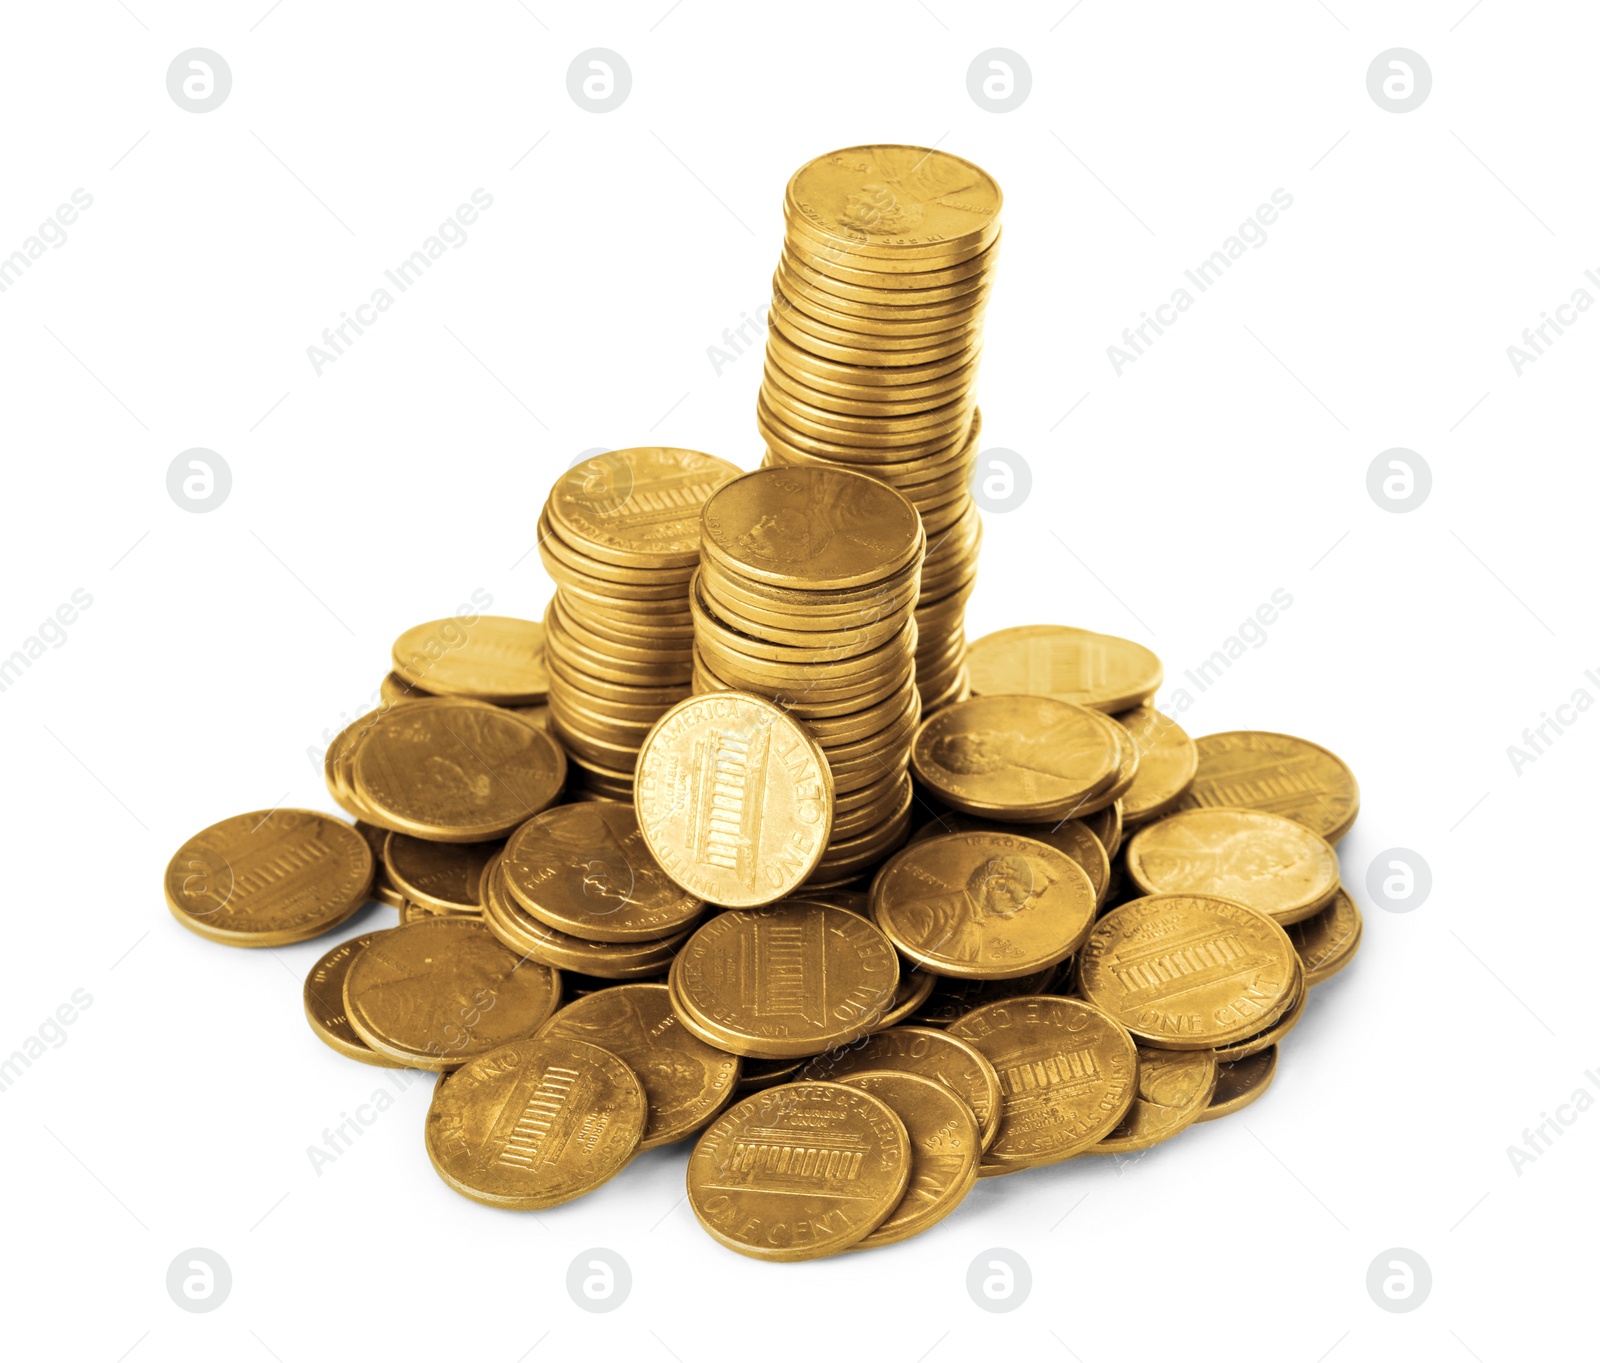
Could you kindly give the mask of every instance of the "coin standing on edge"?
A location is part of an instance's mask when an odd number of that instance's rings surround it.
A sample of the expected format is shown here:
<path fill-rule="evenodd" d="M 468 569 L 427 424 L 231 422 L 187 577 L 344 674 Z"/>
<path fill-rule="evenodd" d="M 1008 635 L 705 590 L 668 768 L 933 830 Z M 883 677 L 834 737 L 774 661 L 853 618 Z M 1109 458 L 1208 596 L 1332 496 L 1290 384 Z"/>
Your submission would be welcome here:
<path fill-rule="evenodd" d="M 798 722 L 767 701 L 740 693 L 713 693 L 692 696 L 674 706 L 654 725 L 640 749 L 634 800 L 645 844 L 673 882 L 709 904 L 749 908 L 781 899 L 810 875 L 827 844 L 833 816 L 833 782 L 824 754 Z"/>

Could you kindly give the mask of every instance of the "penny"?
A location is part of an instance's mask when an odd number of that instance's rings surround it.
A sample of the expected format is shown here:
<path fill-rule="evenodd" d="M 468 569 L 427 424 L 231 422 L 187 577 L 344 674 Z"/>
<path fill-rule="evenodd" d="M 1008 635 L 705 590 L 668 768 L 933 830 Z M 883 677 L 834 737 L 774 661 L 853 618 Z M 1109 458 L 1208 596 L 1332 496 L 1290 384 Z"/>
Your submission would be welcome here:
<path fill-rule="evenodd" d="M 643 1087 L 648 1110 L 641 1151 L 680 1141 L 705 1126 L 732 1097 L 742 1071 L 739 1058 L 712 1047 L 685 1030 L 672 1008 L 665 983 L 626 983 L 594 991 L 565 1005 L 546 1023 L 539 1036 L 559 1036 L 592 1043 L 613 1053 L 631 1069 Z"/>
<path fill-rule="evenodd" d="M 1278 1052 L 1274 1045 L 1239 1062 L 1218 1064 L 1217 1082 L 1211 1101 L 1195 1121 L 1203 1122 L 1234 1113 L 1256 1101 L 1270 1086 L 1276 1074 Z"/>
<path fill-rule="evenodd" d="M 1196 738 L 1198 765 L 1193 784 L 1177 809 L 1220 806 L 1259 809 L 1294 819 L 1331 842 L 1339 841 L 1354 823 L 1359 807 L 1359 789 L 1349 766 L 1328 750 L 1299 737 L 1263 731 L 1230 731 Z"/>
<path fill-rule="evenodd" d="M 559 806 L 546 810 L 521 826 L 508 841 L 502 866 L 506 890 L 532 915 L 558 931 L 600 942 L 655 941 L 688 928 L 701 914 L 704 904 L 670 880 L 647 847 L 631 804 L 593 803 Z"/>
<path fill-rule="evenodd" d="M 362 1040 L 381 1055 L 421 1069 L 452 1069 L 509 1041 L 532 1035 L 550 1018 L 560 998 L 560 976 L 555 970 L 524 960 L 497 940 L 481 920 L 433 917 L 392 929 L 360 952 L 347 973 L 344 986 L 345 1016 Z"/>
<path fill-rule="evenodd" d="M 386 837 L 382 864 L 392 882 L 406 899 L 433 913 L 482 915 L 480 887 L 484 868 L 504 845 L 497 841 L 478 843 L 439 843 L 391 831 Z"/>
<path fill-rule="evenodd" d="M 405 703 L 383 714 L 367 731 L 356 749 L 353 775 L 355 792 L 362 802 L 401 831 L 436 841 L 479 842 L 501 837 L 556 799 L 565 781 L 566 761 L 561 749 L 549 735 L 501 709 L 475 701 L 440 698 Z"/>
<path fill-rule="evenodd" d="M 1088 1002 L 1054 996 L 1032 996 L 984 1004 L 950 1025 L 951 1034 L 968 1041 L 994 1065 L 1001 1087 L 1000 1129 L 985 1154 L 980 1176 L 1060 1161 L 1090 1148 L 1110 1134 L 1130 1107 L 1136 1092 L 1136 1048 L 1125 1028 Z"/>
<path fill-rule="evenodd" d="M 171 858 L 164 872 L 164 892 L 170 912 L 184 927 L 215 942 L 244 947 L 278 947 L 314 938 L 345 921 L 365 903 L 374 878 L 374 861 L 367 841 L 353 826 L 329 815 L 310 810 L 277 808 L 232 816 L 206 828 L 186 841 Z"/>
<path fill-rule="evenodd" d="M 636 782 L 636 808 L 646 847 L 678 886 L 710 904 L 743 907 L 775 902 L 800 884 L 816 867 L 827 843 L 832 819 L 833 785 L 823 752 L 797 722 L 771 703 L 748 694 L 718 693 L 693 696 L 670 709 L 648 734 L 640 751 Z"/>
<path fill-rule="evenodd" d="M 1114 714 L 1145 704 L 1161 686 L 1163 671 L 1159 658 L 1148 649 L 1127 639 L 1059 625 L 1030 625 L 1001 630 L 973 641 L 967 658 L 975 694 L 1030 694 L 1054 697 Z"/>
<path fill-rule="evenodd" d="M 374 880 L 369 894 L 372 899 L 398 909 L 407 901 L 405 895 L 393 882 L 384 863 L 384 847 L 390 831 L 356 818 L 354 826 L 367 842 L 374 860 Z"/>
<path fill-rule="evenodd" d="M 543 629 L 537 622 L 501 616 L 481 615 L 434 621 L 411 627 L 397 638 L 393 647 L 393 666 L 399 678 L 432 694 L 465 697 L 502 705 L 535 705 L 543 701 L 548 688 L 548 675 L 545 669 Z"/>
<path fill-rule="evenodd" d="M 1129 875 L 1145 894 L 1184 893 L 1211 895 L 1239 902 L 1286 925 L 1311 916 L 1330 903 L 1339 886 L 1339 865 L 1332 845 L 1300 823 L 1283 816 L 1249 809 L 1205 808 L 1176 812 L 1141 829 L 1129 840 L 1124 861 Z"/>
<path fill-rule="evenodd" d="M 1163 894 L 1129 901 L 1099 919 L 1077 957 L 1079 992 L 1149 1046 L 1177 1050 L 1208 1049 L 1244 1040 L 1273 1023 L 1293 1003 L 1300 963 L 1283 928 L 1265 915 L 1226 899 L 1190 894 Z"/>
<path fill-rule="evenodd" d="M 666 971 L 677 949 L 688 939 L 690 928 L 662 937 L 641 942 L 611 943 L 575 936 L 552 928 L 528 914 L 507 890 L 503 868 L 498 860 L 486 869 L 483 884 L 485 924 L 507 947 L 520 956 L 563 971 L 574 971 L 600 978 L 619 980 L 655 978 Z"/>
<path fill-rule="evenodd" d="M 716 488 L 740 474 L 739 468 L 723 460 L 695 451 L 665 447 L 639 447 L 606 452 L 579 463 L 558 480 L 550 495 L 546 511 L 554 528 L 593 556 L 623 566 L 693 566 L 699 555 L 701 506 Z"/>
<path fill-rule="evenodd" d="M 1034 839 L 994 833 L 950 833 L 913 843 L 888 861 L 872 882 L 874 919 L 901 952 L 935 974 L 997 979 L 1016 978 L 1061 962 L 1080 945 L 1092 926 L 1097 902 L 1094 888 L 1083 868 L 1055 848 Z"/>
<path fill-rule="evenodd" d="M 1114 1130 L 1086 1153 L 1129 1154 L 1145 1150 L 1176 1135 L 1195 1122 L 1206 1109 L 1218 1079 L 1217 1055 L 1209 1051 L 1164 1051 L 1141 1045 L 1137 1047 L 1137 1093 L 1132 1106 Z"/>
<path fill-rule="evenodd" d="M 978 1122 L 983 1144 L 987 1146 L 998 1132 L 1001 1114 L 999 1080 L 991 1063 L 971 1043 L 937 1027 L 907 1026 L 890 1028 L 813 1058 L 798 1072 L 802 1079 L 841 1080 L 861 1072 L 891 1070 L 924 1076 L 939 1082 L 960 1096 Z"/>
<path fill-rule="evenodd" d="M 992 832 L 1037 839 L 1048 844 L 1077 863 L 1090 879 L 1098 903 L 1104 903 L 1109 886 L 1111 867 L 1107 852 L 1085 821 L 1068 820 L 1055 824 L 1010 824 L 983 819 L 956 811 L 941 813 L 918 830 L 916 838 L 936 836 L 948 832 Z"/>
<path fill-rule="evenodd" d="M 380 1067 L 401 1068 L 403 1063 L 376 1053 L 351 1027 L 345 1014 L 343 984 L 350 967 L 359 952 L 384 933 L 374 932 L 348 939 L 329 950 L 314 964 L 303 985 L 303 1004 L 307 1019 L 315 1035 L 332 1049 L 349 1058 Z"/>
<path fill-rule="evenodd" d="M 435 1091 L 425 1124 L 425 1147 L 435 1169 L 450 1187 L 476 1201 L 505 1209 L 536 1210 L 559 1205 L 594 1189 L 618 1173 L 636 1153 L 646 1122 L 646 1096 L 636 1076 L 617 1056 L 588 1042 L 560 1036 L 544 1035 L 507 1043 L 469 1061 L 443 1080 Z"/>
<path fill-rule="evenodd" d="M 805 1058 L 875 1030 L 894 999 L 900 972 L 893 946 L 871 922 L 832 906 L 794 900 L 761 909 L 729 911 L 713 917 L 696 930 L 673 961 L 669 981 L 685 1026 L 711 1044 L 738 1055 L 764 1059 Z"/>
<path fill-rule="evenodd" d="M 1113 784 L 1120 756 L 1116 741 L 1087 709 L 1047 696 L 983 695 L 945 707 L 923 722 L 912 743 L 912 764 L 918 778 L 946 803 L 966 813 L 1024 822 L 1051 822 L 1070 817 L 1090 799 Z"/>
<path fill-rule="evenodd" d="M 1122 796 L 1124 818 L 1135 823 L 1147 822 L 1166 814 L 1180 801 L 1194 779 L 1198 763 L 1198 751 L 1193 741 L 1176 722 L 1148 704 L 1117 715 L 1117 721 L 1126 728 L 1138 748 L 1139 756 L 1138 770 L 1130 787 Z"/>
<path fill-rule="evenodd" d="M 735 1252 L 770 1261 L 800 1261 L 837 1253 L 864 1240 L 899 1204 L 910 1182 L 911 1152 L 906 1127 L 885 1102 L 863 1091 L 836 1083 L 814 1082 L 779 1085 L 747 1096 L 711 1124 L 696 1143 L 687 1170 L 688 1201 L 695 1216 L 714 1239 Z"/>
<path fill-rule="evenodd" d="M 983 244 L 997 228 L 1002 199 L 998 184 L 978 166 L 945 152 L 912 146 L 884 144 L 845 148 L 810 161 L 793 175 L 785 191 L 785 206 L 820 236 L 845 250 L 877 249 L 890 253 L 921 246 L 941 256 L 954 256 L 969 244 Z"/>
<path fill-rule="evenodd" d="M 1123 842 L 1123 806 L 1119 801 L 1114 803 L 1092 815 L 1085 816 L 1083 823 L 1101 844 L 1109 858 L 1116 858 Z"/>
<path fill-rule="evenodd" d="M 1304 967 L 1307 986 L 1322 982 L 1344 968 L 1354 958 L 1361 941 L 1363 922 L 1360 910 L 1346 891 L 1340 888 L 1329 905 L 1314 915 L 1290 926 L 1287 931 Z"/>
<path fill-rule="evenodd" d="M 883 579 L 911 560 L 923 541 L 916 512 L 897 492 L 872 478 L 838 469 L 763 468 L 726 483 L 707 500 L 703 514 L 704 550 L 728 572 L 772 584 L 816 590 L 846 588 Z"/>
<path fill-rule="evenodd" d="M 897 1243 L 924 1231 L 950 1214 L 973 1188 L 984 1146 L 973 1111 L 956 1093 L 937 1080 L 904 1071 L 864 1071 L 839 1080 L 844 1085 L 871 1094 L 886 1103 L 906 1127 L 910 1148 L 910 1174 L 907 1189 L 889 1217 L 855 1247 L 862 1249 Z"/>

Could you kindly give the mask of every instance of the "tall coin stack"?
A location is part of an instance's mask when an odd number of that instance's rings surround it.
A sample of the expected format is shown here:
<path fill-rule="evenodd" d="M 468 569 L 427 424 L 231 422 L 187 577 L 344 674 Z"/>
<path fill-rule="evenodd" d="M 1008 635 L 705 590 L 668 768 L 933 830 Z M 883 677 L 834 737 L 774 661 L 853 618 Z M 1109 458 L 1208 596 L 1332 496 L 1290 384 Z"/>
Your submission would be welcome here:
<path fill-rule="evenodd" d="M 638 748 L 655 720 L 690 692 L 693 625 L 688 599 L 689 583 L 699 559 L 700 511 L 709 494 L 741 472 L 734 466 L 710 455 L 682 449 L 642 447 L 606 452 L 575 465 L 553 486 L 538 525 L 540 555 L 557 588 L 544 617 L 550 723 L 571 758 L 579 788 L 593 795 L 629 800 Z"/>
<path fill-rule="evenodd" d="M 892 485 L 908 499 L 921 515 L 928 542 L 917 602 L 916 683 L 926 712 L 966 696 L 964 608 L 975 582 L 982 523 L 969 492 L 981 419 L 974 402 L 982 322 L 997 256 L 1001 195 L 998 185 L 974 164 L 944 152 L 899 144 L 848 148 L 808 162 L 788 182 L 785 199 L 786 239 L 774 281 L 765 371 L 757 409 L 768 464 L 850 467 Z"/>
<path fill-rule="evenodd" d="M 926 540 L 915 510 L 898 493 L 875 480 L 840 469 L 767 467 L 742 476 L 718 489 L 706 502 L 702 520 L 701 564 L 692 594 L 695 691 L 739 690 L 772 700 L 803 722 L 828 759 L 835 792 L 832 831 L 810 885 L 841 883 L 859 873 L 905 841 L 911 812 L 910 742 L 922 714 L 913 668 L 917 629 L 913 614 Z"/>

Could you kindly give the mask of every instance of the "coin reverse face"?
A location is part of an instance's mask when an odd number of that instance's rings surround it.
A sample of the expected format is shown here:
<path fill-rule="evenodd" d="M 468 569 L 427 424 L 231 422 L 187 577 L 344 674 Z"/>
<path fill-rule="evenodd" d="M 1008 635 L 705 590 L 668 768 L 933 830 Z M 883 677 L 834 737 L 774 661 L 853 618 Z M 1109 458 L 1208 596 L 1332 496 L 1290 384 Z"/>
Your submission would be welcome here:
<path fill-rule="evenodd" d="M 793 899 L 766 908 L 725 912 L 703 923 L 673 961 L 669 981 L 680 1016 L 697 1035 L 726 1051 L 759 1059 L 804 1058 L 859 1037 L 878 1026 L 895 1001 L 900 966 L 893 946 L 874 924 L 844 909 Z"/>
<path fill-rule="evenodd" d="M 781 1085 L 758 1092 L 735 1105 L 704 1132 L 691 1155 L 687 1178 L 689 1205 L 704 1228 L 723 1245 L 748 1256 L 777 1262 L 823 1257 L 859 1243 L 887 1218 L 906 1192 L 910 1176 L 910 1145 L 905 1125 L 881 1099 L 838 1083 L 815 1082 Z"/>
<path fill-rule="evenodd" d="M 1189 791 L 1177 805 L 1178 809 L 1221 806 L 1260 809 L 1294 819 L 1330 841 L 1336 843 L 1353 824 L 1359 805 L 1359 792 L 1353 771 L 1333 753 L 1303 738 L 1263 731 L 1230 731 L 1196 738 L 1197 771 Z"/>
<path fill-rule="evenodd" d="M 347 920 L 365 901 L 373 881 L 375 864 L 368 842 L 352 825 L 321 812 L 282 808 L 233 816 L 209 827 L 189 839 L 171 858 L 163 880 L 169 910 L 186 928 L 214 941 L 237 946 L 278 946 L 308 940 Z"/>
<path fill-rule="evenodd" d="M 973 641 L 967 656 L 973 689 L 976 694 L 1020 693 L 1053 696 L 1115 715 L 1148 701 L 1160 687 L 1163 675 L 1161 660 L 1148 649 L 1132 641 L 1077 628 L 1055 625 L 1033 625 L 1001 630 Z"/>
<path fill-rule="evenodd" d="M 604 1048 L 566 1037 L 546 1036 L 509 1043 L 476 1058 L 444 1079 L 435 1092 L 425 1125 L 425 1144 L 431 1162 L 447 1184 L 469 1198 L 501 1208 L 532 1210 L 554 1206 L 593 1190 L 621 1170 L 637 1151 L 646 1120 L 646 1098 L 629 1066 Z"/>
<path fill-rule="evenodd" d="M 667 712 L 645 738 L 637 765 L 635 805 L 647 847 L 669 877 L 692 895 L 714 905 L 746 907 L 775 902 L 800 884 L 816 868 L 828 840 L 833 812 L 833 784 L 823 752 L 797 722 L 771 703 L 741 693 L 715 693 L 689 697 Z"/>
<path fill-rule="evenodd" d="M 968 1041 L 990 1061 L 999 1076 L 1002 1114 L 999 1132 L 985 1155 L 984 1170 L 992 1174 L 1059 1161 L 1093 1147 L 1114 1129 L 1134 1100 L 1136 1089 L 1136 1050 L 1133 1040 L 1122 1027 L 1088 1002 L 1056 996 L 1034 996 L 984 1004 L 950 1025 L 951 1034 Z"/>
<path fill-rule="evenodd" d="M 1273 1023 L 1292 1004 L 1300 977 L 1299 962 L 1285 930 L 1266 915 L 1228 900 L 1201 895 L 1169 894 L 1135 899 L 1112 910 L 1097 922 L 1078 957 L 1080 992 L 1146 1044 L 1167 1049 L 1209 1049 L 1244 1040 Z"/>

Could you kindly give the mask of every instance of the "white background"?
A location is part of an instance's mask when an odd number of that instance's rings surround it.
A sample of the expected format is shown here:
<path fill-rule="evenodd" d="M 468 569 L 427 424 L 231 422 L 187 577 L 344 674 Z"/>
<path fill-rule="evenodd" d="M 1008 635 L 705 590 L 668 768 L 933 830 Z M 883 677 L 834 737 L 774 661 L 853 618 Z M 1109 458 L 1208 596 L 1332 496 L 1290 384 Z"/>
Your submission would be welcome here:
<path fill-rule="evenodd" d="M 1518 775 L 1506 749 L 1600 665 L 1592 607 L 1597 316 L 1588 314 L 1518 376 L 1505 350 L 1600 267 L 1593 64 L 1600 28 L 1590 6 L 1283 0 L 1253 4 L 850 4 L 338 4 L 87 0 L 7 8 L 0 74 L 5 139 L 0 255 L 16 249 L 79 186 L 94 205 L 0 297 L 6 492 L 0 656 L 82 587 L 94 603 L 0 698 L 7 765 L 9 923 L 0 960 L 0 1055 L 20 1046 L 78 988 L 94 1002 L 0 1099 L 6 1149 L 5 1336 L 20 1357 L 269 1360 L 394 1357 L 872 1358 L 1524 1358 L 1592 1338 L 1591 1214 L 1600 1116 L 1587 1111 L 1518 1175 L 1506 1149 L 1580 1087 L 1595 1093 L 1593 783 L 1600 715 L 1591 710 Z M 683 1152 L 655 1151 L 593 1197 L 538 1216 L 491 1212 L 455 1196 L 430 1171 L 420 1140 L 429 1084 L 417 1082 L 319 1177 L 306 1148 L 391 1079 L 324 1050 L 302 1019 L 300 981 L 327 941 L 269 953 L 227 950 L 182 931 L 163 908 L 160 872 L 183 838 L 224 815 L 283 802 L 329 808 L 317 764 L 325 738 L 369 702 L 396 632 L 488 590 L 498 612 L 538 616 L 551 588 L 530 548 L 547 486 L 585 448 L 667 442 L 756 465 L 754 353 L 714 374 L 706 349 L 767 299 L 787 175 L 823 150 L 872 140 L 934 143 L 982 163 L 1005 188 L 1005 237 L 981 378 L 985 444 L 1020 451 L 1035 481 L 1023 508 L 990 518 L 971 630 L 1055 620 L 1131 635 L 1167 659 L 1165 697 L 1278 587 L 1294 605 L 1181 719 L 1192 733 L 1251 726 L 1304 734 L 1342 753 L 1361 777 L 1364 809 L 1340 856 L 1369 926 L 1356 966 L 1316 992 L 1264 1101 L 1125 1166 L 1089 1160 L 984 1183 L 943 1227 L 892 1250 L 807 1265 L 763 1266 L 716 1247 L 682 1204 Z M 1279 187 L 1294 197 L 1267 238 L 1119 377 L 1105 351 Z M 305 353 L 478 187 L 494 196 L 468 237 L 319 377 Z M 567 1264 L 591 1245 L 627 1258 L 633 1294 L 614 1314 L 584 1314 L 566 1294 Z M 994 1245 L 1029 1261 L 1033 1296 L 1008 1316 L 981 1312 L 964 1290 L 968 1263 Z M 167 1264 L 194 1245 L 225 1256 L 235 1285 L 216 1312 L 186 1315 L 166 1295 Z M 1378 1310 L 1364 1286 L 1369 1262 L 1394 1245 L 1429 1261 L 1432 1297 L 1406 1316 Z M 599 45 L 626 57 L 634 88 L 615 113 L 580 110 L 565 88 L 571 58 Z M 1426 505 L 1399 516 L 1368 497 L 1367 465 L 1395 445 L 1419 451 L 1434 472 Z M 967 64 L 997 45 L 1024 55 L 1034 87 L 1015 113 L 985 112 L 966 93 Z M 166 494 L 168 463 L 196 445 L 224 456 L 234 487 L 219 510 L 191 515 Z M 209 114 L 178 109 L 164 85 L 174 55 L 203 45 L 227 58 L 233 91 Z M 1364 83 L 1373 57 L 1401 45 L 1426 57 L 1434 88 L 1414 113 L 1380 110 Z M 1404 916 L 1371 906 L 1367 864 L 1398 845 L 1432 866 L 1431 897 Z"/>

